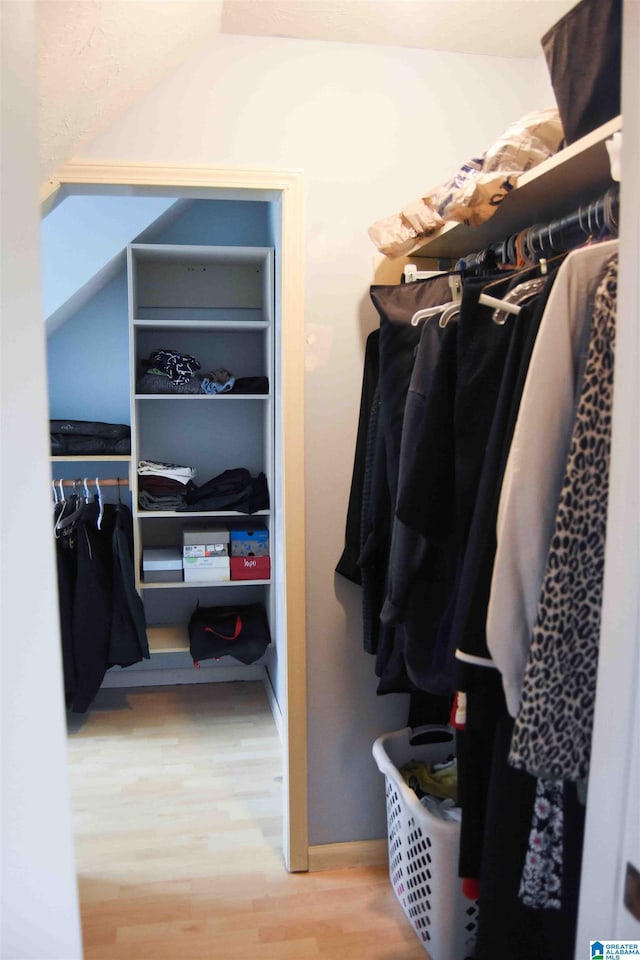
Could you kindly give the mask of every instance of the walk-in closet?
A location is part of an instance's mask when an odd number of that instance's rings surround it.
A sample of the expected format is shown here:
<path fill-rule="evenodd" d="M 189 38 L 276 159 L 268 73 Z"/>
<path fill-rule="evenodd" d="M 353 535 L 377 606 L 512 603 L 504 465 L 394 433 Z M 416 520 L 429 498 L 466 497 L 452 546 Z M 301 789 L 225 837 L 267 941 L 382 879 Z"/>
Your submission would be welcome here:
<path fill-rule="evenodd" d="M 411 0 L 405 3 L 191 0 L 182 3 L 26 0 L 3 5 L 2 483 L 3 783 L 3 951 L 14 960 L 249 960 L 354 960 L 582 960 L 613 942 L 640 942 L 638 787 L 638 396 L 640 8 L 636 0 Z M 622 55 L 609 79 L 599 79 L 600 55 L 615 32 L 591 19 L 580 39 L 552 48 L 577 8 L 619 18 Z M 233 657 L 245 610 L 257 614 L 257 644 Z M 623 79 L 616 108 L 579 114 L 585 98 L 607 99 Z"/>
<path fill-rule="evenodd" d="M 144 859 L 189 844 L 200 864 L 213 855 L 223 875 L 242 860 L 242 851 L 283 864 L 283 672 L 286 591 L 280 549 L 282 486 L 277 439 L 279 407 L 274 212 L 269 202 L 80 196 L 66 198 L 42 223 L 48 314 L 48 372 L 54 543 L 56 549 L 72 799 L 74 804 L 79 875 L 92 874 L 99 864 L 103 883 L 137 873 L 149 881 Z M 112 820 L 119 835 L 97 855 L 93 842 Z M 265 842 L 264 853 L 246 846 L 253 832 Z M 60 265 L 73 247 L 77 254 L 62 275 Z M 123 806 L 129 811 L 117 828 Z"/>

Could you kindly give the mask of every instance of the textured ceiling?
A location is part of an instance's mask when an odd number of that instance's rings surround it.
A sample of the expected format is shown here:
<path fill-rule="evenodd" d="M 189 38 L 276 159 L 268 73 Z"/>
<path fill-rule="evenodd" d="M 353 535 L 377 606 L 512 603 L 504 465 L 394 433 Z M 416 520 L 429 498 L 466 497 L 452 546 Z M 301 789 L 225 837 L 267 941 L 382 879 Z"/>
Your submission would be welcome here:
<path fill-rule="evenodd" d="M 51 175 L 58 166 L 77 153 L 82 144 L 103 130 L 137 99 L 193 55 L 216 33 L 240 34 L 401 46 L 503 56 L 539 56 L 541 34 L 574 4 L 574 0 L 37 0 L 40 101 L 40 140 L 42 180 Z"/>
<path fill-rule="evenodd" d="M 109 126 L 124 110 L 192 55 L 208 40 L 220 31 L 222 0 L 37 0 L 41 172 L 43 180 L 75 152 L 79 145 Z"/>
<path fill-rule="evenodd" d="M 511 57 L 534 57 L 541 53 L 540 38 L 546 29 L 575 4 L 575 0 L 228 0 L 223 5 L 221 31 L 228 33 L 285 37 L 387 45 Z"/>

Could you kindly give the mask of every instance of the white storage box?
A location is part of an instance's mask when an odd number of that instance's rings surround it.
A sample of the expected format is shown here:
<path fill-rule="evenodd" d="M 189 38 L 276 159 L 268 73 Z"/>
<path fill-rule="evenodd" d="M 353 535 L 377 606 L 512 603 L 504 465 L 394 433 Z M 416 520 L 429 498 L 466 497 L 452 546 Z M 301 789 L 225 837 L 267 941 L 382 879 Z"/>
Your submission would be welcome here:
<path fill-rule="evenodd" d="M 230 567 L 229 556 L 224 557 L 183 557 L 182 560 L 185 582 L 198 582 L 202 583 L 211 582 L 230 581 Z"/>
<path fill-rule="evenodd" d="M 183 578 L 181 549 L 173 547 L 144 548 L 142 565 L 143 571 L 143 579 L 145 583 L 158 582 L 180 582 Z"/>
<path fill-rule="evenodd" d="M 460 826 L 458 822 L 440 819 L 423 807 L 415 793 L 405 782 L 400 770 L 408 761 L 442 762 L 455 753 L 454 735 L 450 727 L 436 727 L 408 728 L 378 737 L 373 746 L 373 754 L 379 770 L 385 775 L 389 853 L 389 875 L 395 894 L 421 943 L 432 960 L 466 960 L 473 957 L 478 919 L 478 905 L 463 896 L 458 871 Z M 447 737 L 444 742 L 411 745 L 411 739 L 423 734 L 433 733 Z"/>

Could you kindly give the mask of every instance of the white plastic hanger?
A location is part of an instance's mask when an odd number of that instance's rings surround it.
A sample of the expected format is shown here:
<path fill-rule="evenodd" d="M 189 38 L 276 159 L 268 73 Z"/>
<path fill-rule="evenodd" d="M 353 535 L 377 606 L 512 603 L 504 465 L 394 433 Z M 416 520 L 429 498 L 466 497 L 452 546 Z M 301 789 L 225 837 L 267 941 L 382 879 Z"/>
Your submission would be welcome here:
<path fill-rule="evenodd" d="M 95 484 L 97 491 L 98 500 L 99 506 L 99 512 L 97 520 L 97 527 L 100 531 L 103 517 L 104 513 L 104 507 L 101 488 L 100 489 L 99 479 L 97 476 L 95 479 Z"/>
<path fill-rule="evenodd" d="M 450 304 L 443 304 L 419 310 L 411 317 L 411 324 L 416 327 L 420 321 L 442 313 L 452 306 Z M 462 295 L 462 281 L 459 275 L 453 274 L 449 276 L 449 285 L 452 292 L 452 301 L 458 305 Z"/>

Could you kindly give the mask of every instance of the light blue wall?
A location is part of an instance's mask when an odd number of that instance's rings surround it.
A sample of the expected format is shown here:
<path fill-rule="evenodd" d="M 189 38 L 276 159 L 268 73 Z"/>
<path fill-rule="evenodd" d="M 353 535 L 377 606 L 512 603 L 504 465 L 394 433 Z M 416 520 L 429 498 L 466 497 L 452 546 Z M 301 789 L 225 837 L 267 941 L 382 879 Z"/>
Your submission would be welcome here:
<path fill-rule="evenodd" d="M 50 411 L 51 419 L 97 420 L 118 423 L 129 423 L 128 316 L 126 275 L 123 270 L 116 278 L 108 283 L 100 292 L 48 338 L 47 347 Z"/>
<path fill-rule="evenodd" d="M 174 198 L 89 196 L 70 196 L 54 208 L 41 222 L 41 238 L 43 293 L 43 306 L 45 317 L 49 317 L 57 310 L 83 285 L 129 243 L 131 239 L 175 203 Z"/>
<path fill-rule="evenodd" d="M 48 338 L 48 370 L 51 419 L 91 419 L 122 423 L 129 423 L 128 322 L 126 275 L 124 270 Z M 184 215 L 159 234 L 153 242 L 195 244 L 245 245 L 266 246 L 270 242 L 269 203 L 263 202 L 200 200 L 187 209 Z M 124 204 L 129 198 L 103 198 L 92 198 L 112 201 L 114 214 L 120 216 Z M 66 247 L 67 218 L 61 218 L 60 246 Z M 47 250 L 56 246 L 56 236 L 50 233 Z M 101 206 L 101 219 L 106 216 L 106 209 Z M 86 282 L 84 275 L 78 282 Z"/>
<path fill-rule="evenodd" d="M 47 344 L 50 414 L 51 419 L 98 420 L 121 423 L 130 423 L 128 354 L 129 350 L 127 288 L 126 270 L 122 270 L 116 277 L 48 337 Z M 180 218 L 155 234 L 151 228 L 154 243 L 274 246 L 275 227 L 271 202 L 199 200 L 190 206 Z M 276 698 L 282 704 L 283 666 L 274 646 L 269 649 L 267 659 Z M 98 198 L 111 201 L 114 218 L 120 216 L 129 198 Z M 75 476 L 76 466 L 56 465 L 56 476 Z M 46 251 L 55 248 L 57 240 L 54 233 L 49 230 Z M 68 247 L 69 241 L 66 235 L 59 238 L 62 248 Z M 101 205 L 101 218 L 108 217 L 108 209 Z M 69 218 L 58 219 L 59 225 L 69 224 Z M 128 236 L 122 243 L 135 242 L 135 236 Z M 101 476 L 110 475 L 108 468 L 101 468 Z M 78 283 L 86 283 L 87 276 L 78 276 Z M 123 471 L 116 466 L 114 476 Z M 110 255 L 120 252 L 114 247 Z M 83 217 L 88 208 L 82 207 Z"/>
<path fill-rule="evenodd" d="M 266 246 L 270 246 L 269 202 L 200 200 L 187 210 L 185 214 L 154 238 L 154 242 L 185 244 L 204 244 Z"/>

